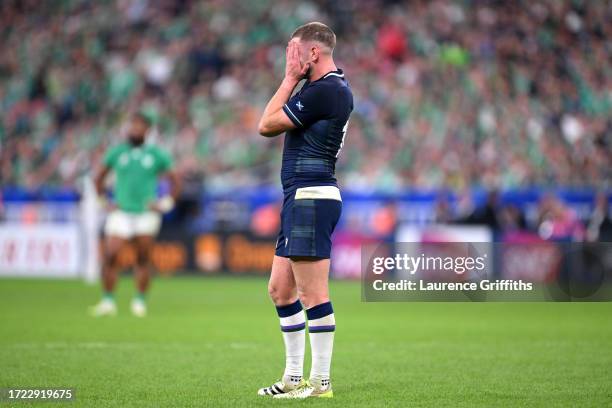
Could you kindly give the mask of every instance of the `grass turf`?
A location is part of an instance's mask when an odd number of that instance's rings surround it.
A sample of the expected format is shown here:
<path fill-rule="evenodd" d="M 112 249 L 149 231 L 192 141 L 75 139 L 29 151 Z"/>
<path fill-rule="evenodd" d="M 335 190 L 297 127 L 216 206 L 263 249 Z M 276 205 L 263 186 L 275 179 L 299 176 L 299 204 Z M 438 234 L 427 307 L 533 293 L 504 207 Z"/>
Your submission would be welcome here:
<path fill-rule="evenodd" d="M 76 281 L 0 280 L 0 387 L 76 387 L 76 401 L 58 406 L 110 407 L 287 406 L 297 401 L 272 401 L 255 395 L 257 388 L 269 384 L 280 376 L 284 364 L 282 341 L 275 312 L 266 295 L 266 281 L 259 278 L 217 277 L 158 278 L 154 283 L 147 319 L 136 319 L 127 312 L 133 285 L 124 278 L 117 295 L 120 311 L 119 317 L 96 319 L 87 316 L 86 307 L 99 299 L 99 289 Z M 338 323 L 332 372 L 335 399 L 303 401 L 309 406 L 514 407 L 593 407 L 612 406 L 612 303 L 361 303 L 358 282 L 332 282 L 332 295 Z M 305 367 L 308 374 L 309 355 Z"/>

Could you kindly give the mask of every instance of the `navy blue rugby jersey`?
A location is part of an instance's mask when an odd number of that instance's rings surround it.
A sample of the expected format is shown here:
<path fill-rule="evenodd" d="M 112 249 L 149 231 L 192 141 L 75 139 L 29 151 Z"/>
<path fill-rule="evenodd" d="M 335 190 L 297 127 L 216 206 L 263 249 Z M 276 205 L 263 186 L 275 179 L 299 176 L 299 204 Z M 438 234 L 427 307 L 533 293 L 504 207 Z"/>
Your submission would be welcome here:
<path fill-rule="evenodd" d="M 284 143 L 281 177 L 284 192 L 289 193 L 300 187 L 336 185 L 335 170 L 335 165 L 344 141 L 348 125 L 349 117 L 353 109 L 353 96 L 348 83 L 345 79 L 341 69 L 327 73 L 321 78 L 313 82 L 307 81 L 300 90 L 283 106 L 283 110 L 294 124 L 296 128 L 286 132 Z"/>

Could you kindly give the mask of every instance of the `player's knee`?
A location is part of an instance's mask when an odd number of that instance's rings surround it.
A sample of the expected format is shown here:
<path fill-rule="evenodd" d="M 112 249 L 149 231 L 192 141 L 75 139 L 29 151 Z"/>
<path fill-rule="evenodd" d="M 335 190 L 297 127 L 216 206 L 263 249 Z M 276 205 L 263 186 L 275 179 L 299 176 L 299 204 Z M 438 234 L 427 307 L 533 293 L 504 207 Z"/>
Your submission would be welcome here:
<path fill-rule="evenodd" d="M 149 262 L 149 254 L 150 252 L 148 248 L 140 248 L 137 253 L 137 257 L 136 261 L 139 267 L 140 266 L 147 266 Z"/>
<path fill-rule="evenodd" d="M 114 265 L 116 264 L 118 260 L 118 256 L 119 252 L 118 249 L 112 248 L 107 248 L 107 249 L 104 253 L 104 258 L 107 264 L 110 265 Z"/>
<path fill-rule="evenodd" d="M 286 289 L 280 288 L 277 284 L 270 283 L 268 286 L 268 292 L 271 299 L 275 305 L 282 305 L 291 303 L 295 301 L 292 291 Z"/>
<path fill-rule="evenodd" d="M 275 304 L 279 304 L 280 298 L 281 297 L 279 288 L 275 285 L 273 284 L 269 284 L 268 287 L 268 292 L 269 296 L 271 299 Z"/>

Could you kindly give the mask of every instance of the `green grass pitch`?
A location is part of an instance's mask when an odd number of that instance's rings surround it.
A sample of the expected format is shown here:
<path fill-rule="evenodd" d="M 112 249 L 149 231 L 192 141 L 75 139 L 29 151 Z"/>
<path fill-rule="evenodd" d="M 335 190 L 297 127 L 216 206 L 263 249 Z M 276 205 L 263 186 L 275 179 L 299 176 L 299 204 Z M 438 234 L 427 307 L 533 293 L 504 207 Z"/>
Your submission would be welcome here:
<path fill-rule="evenodd" d="M 180 277 L 155 279 L 149 303 L 150 316 L 140 320 L 129 315 L 128 306 L 133 283 L 123 278 L 117 296 L 121 314 L 114 318 L 93 319 L 86 314 L 87 307 L 98 300 L 99 288 L 76 281 L 0 280 L 0 387 L 75 387 L 76 401 L 47 405 L 78 407 L 117 407 L 286 406 L 301 403 L 309 406 L 370 407 L 378 406 L 445 407 L 612 407 L 612 303 L 361 303 L 358 282 L 332 282 L 331 290 L 338 323 L 332 372 L 335 396 L 334 400 L 274 401 L 256 395 L 257 388 L 271 383 L 280 376 L 285 362 L 276 313 L 267 298 L 265 279 L 250 277 Z M 311 361 L 307 351 L 306 374 Z M 20 402 L 13 406 L 28 406 Z"/>

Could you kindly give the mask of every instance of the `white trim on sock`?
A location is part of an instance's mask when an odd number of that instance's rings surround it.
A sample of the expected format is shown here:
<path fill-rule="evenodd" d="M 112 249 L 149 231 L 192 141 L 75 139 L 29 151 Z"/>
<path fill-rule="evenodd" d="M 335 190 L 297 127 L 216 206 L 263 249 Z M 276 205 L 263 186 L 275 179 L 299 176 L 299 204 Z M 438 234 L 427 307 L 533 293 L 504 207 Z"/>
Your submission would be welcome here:
<path fill-rule="evenodd" d="M 316 319 L 311 319 L 307 322 L 309 327 L 314 326 L 326 326 L 335 325 L 335 318 L 333 312 L 332 314 Z"/>
<path fill-rule="evenodd" d="M 280 322 L 281 326 L 292 326 L 298 324 L 305 323 L 305 314 L 303 310 L 302 310 L 297 313 L 291 316 L 286 317 L 282 317 L 280 318 Z"/>

